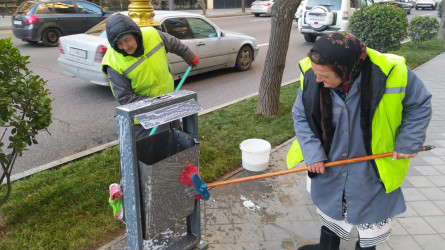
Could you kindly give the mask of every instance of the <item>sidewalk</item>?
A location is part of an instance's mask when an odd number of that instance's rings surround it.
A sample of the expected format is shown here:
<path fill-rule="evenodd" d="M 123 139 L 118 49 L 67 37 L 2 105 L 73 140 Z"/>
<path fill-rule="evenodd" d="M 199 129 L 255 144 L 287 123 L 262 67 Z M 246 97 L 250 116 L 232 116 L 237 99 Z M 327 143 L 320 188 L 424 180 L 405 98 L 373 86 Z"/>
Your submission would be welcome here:
<path fill-rule="evenodd" d="M 306 173 L 298 173 L 253 181 L 216 187 L 210 190 L 211 196 L 210 201 L 201 201 L 202 240 L 209 244 L 210 249 L 225 249 L 229 250 L 240 249 L 295 249 L 308 243 L 317 243 L 319 238 L 321 225 L 315 212 L 315 208 L 306 190 Z M 445 52 L 415 70 L 416 74 L 423 80 L 427 87 L 433 94 L 433 117 L 427 133 L 427 139 L 425 145 L 435 145 L 436 149 L 429 152 L 422 152 L 413 160 L 402 188 L 404 193 L 407 205 L 407 211 L 395 218 L 391 238 L 386 242 L 378 245 L 377 249 L 382 250 L 386 249 L 403 250 L 429 249 L 433 250 L 444 249 L 445 243 L 445 188 L 445 98 L 445 72 L 442 67 L 445 63 Z M 292 141 L 290 140 L 272 150 L 269 167 L 265 172 L 281 170 L 286 168 L 286 155 Z M 125 234 L 99 249 L 126 249 L 126 244 Z M 348 250 L 353 249 L 357 238 L 357 233 L 353 230 L 353 238 L 347 242 L 342 240 L 340 249 Z M 231 178 L 236 178 L 256 174 L 240 168 Z"/>

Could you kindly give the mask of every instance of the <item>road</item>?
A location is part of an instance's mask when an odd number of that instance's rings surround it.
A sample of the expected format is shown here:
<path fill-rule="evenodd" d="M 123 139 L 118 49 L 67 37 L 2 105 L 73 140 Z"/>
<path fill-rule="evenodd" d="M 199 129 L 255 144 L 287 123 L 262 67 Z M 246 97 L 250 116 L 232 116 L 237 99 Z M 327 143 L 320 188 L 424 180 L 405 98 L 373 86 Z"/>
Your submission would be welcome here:
<path fill-rule="evenodd" d="M 82 80 L 64 75 L 57 62 L 58 48 L 47 48 L 40 44 L 29 44 L 16 39 L 10 31 L 0 31 L 0 38 L 12 37 L 12 41 L 22 54 L 30 56 L 30 67 L 35 73 L 48 81 L 46 87 L 50 89 L 53 100 L 53 122 L 49 128 L 50 135 L 43 131 L 36 137 L 39 144 L 31 146 L 28 151 L 18 158 L 13 170 L 13 175 L 85 150 L 117 139 L 115 115 L 115 108 L 118 104 L 113 97 L 109 88 L 86 83 Z M 260 49 L 259 53 L 252 66 L 251 70 L 244 72 L 236 72 L 230 69 L 222 70 L 188 78 L 183 88 L 197 92 L 199 102 L 206 110 L 242 97 L 258 92 L 261 77 L 268 48 L 270 29 L 270 17 L 254 17 L 249 15 L 238 17 L 215 18 L 210 19 L 221 28 L 250 35 L 256 38 Z M 297 30 L 297 24 L 293 22 L 289 46 L 283 78 L 283 82 L 291 81 L 299 77 L 298 61 L 305 57 L 312 44 L 305 42 L 302 35 Z M 410 16 L 429 13 L 437 16 L 437 11 L 414 11 Z"/>

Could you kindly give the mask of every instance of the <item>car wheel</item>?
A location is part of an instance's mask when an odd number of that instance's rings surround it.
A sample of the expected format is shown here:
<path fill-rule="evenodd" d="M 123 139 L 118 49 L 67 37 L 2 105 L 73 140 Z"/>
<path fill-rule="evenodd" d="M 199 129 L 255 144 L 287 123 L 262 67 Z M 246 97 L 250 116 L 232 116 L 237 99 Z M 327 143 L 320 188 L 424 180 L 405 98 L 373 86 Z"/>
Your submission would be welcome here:
<path fill-rule="evenodd" d="M 411 14 L 411 10 L 409 10 L 408 9 L 407 14 Z"/>
<path fill-rule="evenodd" d="M 256 17 L 259 17 L 261 15 L 258 13 L 254 13 L 255 18 Z"/>
<path fill-rule="evenodd" d="M 60 36 L 61 36 L 61 32 L 58 29 L 54 28 L 49 28 L 44 31 L 42 35 L 42 42 L 47 46 L 54 47 L 58 45 L 57 43 Z"/>
<path fill-rule="evenodd" d="M 304 38 L 306 42 L 315 42 L 315 41 L 317 37 L 316 35 L 310 34 L 304 34 Z"/>
<path fill-rule="evenodd" d="M 418 10 L 419 9 L 416 5 L 415 9 Z"/>
<path fill-rule="evenodd" d="M 236 70 L 240 71 L 244 71 L 248 70 L 251 66 L 253 59 L 253 51 L 251 47 L 247 45 L 244 45 L 239 51 L 237 57 L 235 67 Z"/>
<path fill-rule="evenodd" d="M 435 10 L 437 6 L 437 2 L 436 5 L 435 4 L 432 8 L 432 10 Z"/>

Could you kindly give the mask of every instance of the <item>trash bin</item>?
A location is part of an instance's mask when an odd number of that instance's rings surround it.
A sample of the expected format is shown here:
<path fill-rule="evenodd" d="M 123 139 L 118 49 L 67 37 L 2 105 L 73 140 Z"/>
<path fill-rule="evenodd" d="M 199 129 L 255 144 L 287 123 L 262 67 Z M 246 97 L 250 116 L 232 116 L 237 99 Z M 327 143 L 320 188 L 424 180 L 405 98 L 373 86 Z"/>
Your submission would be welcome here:
<path fill-rule="evenodd" d="M 122 106 L 116 108 L 116 113 L 119 142 L 120 167 L 124 196 L 124 210 L 127 235 L 127 244 L 129 249 L 158 248 L 160 244 L 163 249 L 193 249 L 201 242 L 200 211 L 199 200 L 191 199 L 185 192 L 179 181 L 180 172 L 188 162 L 199 166 L 200 145 L 197 138 L 198 132 L 197 115 L 202 109 L 196 101 L 197 97 L 196 93 L 189 91 L 183 90 L 154 98 Z M 136 141 L 133 133 L 134 117 L 147 129 L 179 119 L 182 120 L 182 127 L 178 129 L 172 129 L 161 131 L 149 137 Z M 182 229 L 183 233 L 175 233 L 168 237 L 162 237 L 166 231 L 173 231 Z M 155 237 L 158 247 L 152 245 Z"/>

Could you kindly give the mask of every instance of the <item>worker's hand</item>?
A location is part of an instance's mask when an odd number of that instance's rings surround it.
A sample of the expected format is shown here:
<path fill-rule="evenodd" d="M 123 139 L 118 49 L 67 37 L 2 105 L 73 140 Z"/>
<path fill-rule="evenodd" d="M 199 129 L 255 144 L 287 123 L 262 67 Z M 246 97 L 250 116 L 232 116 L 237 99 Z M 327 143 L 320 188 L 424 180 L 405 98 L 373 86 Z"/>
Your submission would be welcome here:
<path fill-rule="evenodd" d="M 308 171 L 315 173 L 319 173 L 323 174 L 325 171 L 324 161 L 321 161 L 308 165 Z"/>
<path fill-rule="evenodd" d="M 190 65 L 191 65 L 192 63 L 193 67 L 197 67 L 197 66 L 199 63 L 199 58 L 200 57 L 196 56 L 187 64 Z"/>
<path fill-rule="evenodd" d="M 400 153 L 395 151 L 394 150 L 392 160 L 401 159 L 413 158 L 417 156 L 417 153 L 409 154 Z"/>

